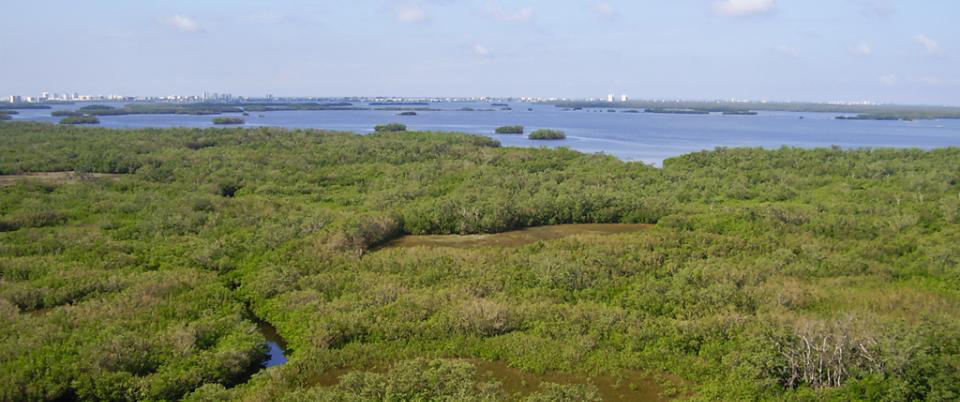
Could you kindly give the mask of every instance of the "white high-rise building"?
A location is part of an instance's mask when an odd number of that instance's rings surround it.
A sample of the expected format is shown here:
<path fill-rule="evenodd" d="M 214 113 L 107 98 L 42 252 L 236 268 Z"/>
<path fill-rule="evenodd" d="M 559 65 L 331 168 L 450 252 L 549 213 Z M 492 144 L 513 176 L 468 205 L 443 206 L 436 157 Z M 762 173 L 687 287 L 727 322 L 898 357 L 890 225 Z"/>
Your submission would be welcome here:
<path fill-rule="evenodd" d="M 607 101 L 613 103 L 615 99 L 615 95 L 613 94 L 609 94 L 607 97 Z"/>
<path fill-rule="evenodd" d="M 629 101 L 629 97 L 625 94 L 624 94 L 622 95 L 621 96 L 621 102 L 627 102 Z"/>

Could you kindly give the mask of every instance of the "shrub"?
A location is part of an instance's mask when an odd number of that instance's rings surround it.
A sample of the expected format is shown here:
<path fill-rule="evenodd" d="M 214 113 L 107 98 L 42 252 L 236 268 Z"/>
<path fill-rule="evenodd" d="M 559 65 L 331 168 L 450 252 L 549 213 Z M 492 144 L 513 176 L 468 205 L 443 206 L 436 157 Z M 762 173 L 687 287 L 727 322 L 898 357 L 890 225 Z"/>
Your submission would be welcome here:
<path fill-rule="evenodd" d="M 375 126 L 375 132 L 397 132 L 406 131 L 407 129 L 406 125 L 399 123 L 389 123 L 387 124 L 379 125 Z"/>
<path fill-rule="evenodd" d="M 559 130 L 543 129 L 539 129 L 529 134 L 529 139 L 536 140 L 561 140 L 567 138 L 564 132 Z"/>
<path fill-rule="evenodd" d="M 218 117 L 213 119 L 213 124 L 226 125 L 238 125 L 245 124 L 245 120 L 243 118 L 235 117 Z"/>
<path fill-rule="evenodd" d="M 81 112 L 75 111 L 62 110 L 59 110 L 51 112 L 51 116 L 58 117 L 73 117 L 81 116 L 85 115 Z"/>
<path fill-rule="evenodd" d="M 524 134 L 524 126 L 520 125 L 513 125 L 511 126 L 503 126 L 496 129 L 495 132 L 498 134 Z"/>
<path fill-rule="evenodd" d="M 115 109 L 114 107 L 106 105 L 94 104 L 95 105 L 90 105 L 82 107 L 78 110 L 86 111 L 105 110 L 111 110 Z"/>
<path fill-rule="evenodd" d="M 93 116 L 73 116 L 69 117 L 66 117 L 60 120 L 59 124 L 98 124 L 100 123 L 97 117 Z"/>

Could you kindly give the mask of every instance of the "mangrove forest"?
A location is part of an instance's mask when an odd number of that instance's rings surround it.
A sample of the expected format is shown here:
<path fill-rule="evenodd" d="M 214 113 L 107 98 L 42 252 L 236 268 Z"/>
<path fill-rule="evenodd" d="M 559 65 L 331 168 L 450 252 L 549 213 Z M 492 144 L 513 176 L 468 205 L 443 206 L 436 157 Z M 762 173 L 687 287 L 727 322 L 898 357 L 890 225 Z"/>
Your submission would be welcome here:
<path fill-rule="evenodd" d="M 960 149 L 720 148 L 667 159 L 661 168 L 567 149 L 507 148 L 491 138 L 463 134 L 382 130 L 368 135 L 261 127 L 183 128 L 134 130 L 0 121 L 0 400 L 390 401 L 807 400 L 958 400 L 960 389 Z M 391 243 L 410 235 L 468 236 L 470 247 L 449 247 L 457 238 L 391 247 Z M 555 225 L 563 230 L 524 230 L 523 241 L 485 242 L 480 236 Z M 282 336 L 286 362 L 267 365 L 269 337 Z"/>

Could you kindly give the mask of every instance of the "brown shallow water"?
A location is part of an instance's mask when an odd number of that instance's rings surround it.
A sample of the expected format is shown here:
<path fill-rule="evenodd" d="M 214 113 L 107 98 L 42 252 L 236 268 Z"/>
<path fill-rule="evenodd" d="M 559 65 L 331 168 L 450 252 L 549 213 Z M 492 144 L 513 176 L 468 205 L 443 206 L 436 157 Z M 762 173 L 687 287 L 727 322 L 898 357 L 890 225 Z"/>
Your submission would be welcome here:
<path fill-rule="evenodd" d="M 608 235 L 641 231 L 652 226 L 647 224 L 565 224 L 546 226 L 534 227 L 508 232 L 489 234 L 459 235 L 409 235 L 398 238 L 384 244 L 381 248 L 439 247 L 462 248 L 469 248 L 493 246 L 498 247 L 514 247 L 532 243 L 541 240 L 552 240 L 577 235 Z"/>

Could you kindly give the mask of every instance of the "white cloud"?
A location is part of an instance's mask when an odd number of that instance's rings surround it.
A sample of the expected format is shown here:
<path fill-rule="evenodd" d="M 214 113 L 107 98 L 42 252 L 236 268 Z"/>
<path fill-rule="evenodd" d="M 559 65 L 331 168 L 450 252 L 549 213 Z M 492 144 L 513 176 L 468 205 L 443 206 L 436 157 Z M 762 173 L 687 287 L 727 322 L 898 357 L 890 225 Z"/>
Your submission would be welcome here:
<path fill-rule="evenodd" d="M 473 47 L 473 52 L 476 56 L 480 57 L 485 58 L 489 57 L 491 54 L 490 50 L 485 46 L 480 44 L 475 44 Z"/>
<path fill-rule="evenodd" d="M 732 17 L 738 17 L 767 14 L 772 13 L 776 8 L 776 0 L 714 0 L 713 5 L 713 11 L 718 15 Z"/>
<path fill-rule="evenodd" d="M 852 55 L 859 56 L 869 56 L 873 54 L 873 50 L 872 47 L 865 43 L 862 43 L 851 47 L 849 50 Z"/>
<path fill-rule="evenodd" d="M 169 16 L 165 16 L 157 18 L 158 22 L 184 32 L 202 32 L 203 28 L 194 20 L 186 16 L 178 15 L 173 15 Z"/>
<path fill-rule="evenodd" d="M 524 23 L 533 21 L 534 16 L 534 11 L 532 7 L 525 7 L 513 10 L 505 8 L 496 3 L 490 2 L 487 6 L 487 13 L 494 18 L 501 21 L 510 22 L 519 22 Z"/>
<path fill-rule="evenodd" d="M 921 46 L 930 55 L 938 56 L 942 55 L 942 49 L 937 41 L 923 34 L 919 34 L 914 37 L 915 42 Z"/>
<path fill-rule="evenodd" d="M 428 19 L 426 12 L 422 7 L 415 5 L 402 5 L 396 7 L 394 10 L 394 15 L 397 21 L 408 23 L 425 23 Z"/>
<path fill-rule="evenodd" d="M 619 14 L 615 7 L 608 1 L 601 1 L 596 3 L 594 8 L 601 16 L 606 17 L 615 17 L 619 15 Z"/>

